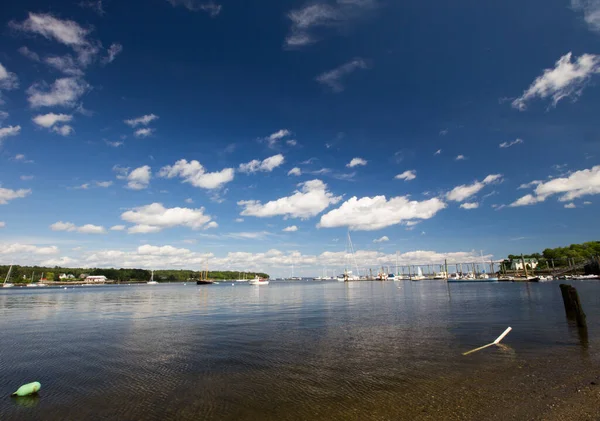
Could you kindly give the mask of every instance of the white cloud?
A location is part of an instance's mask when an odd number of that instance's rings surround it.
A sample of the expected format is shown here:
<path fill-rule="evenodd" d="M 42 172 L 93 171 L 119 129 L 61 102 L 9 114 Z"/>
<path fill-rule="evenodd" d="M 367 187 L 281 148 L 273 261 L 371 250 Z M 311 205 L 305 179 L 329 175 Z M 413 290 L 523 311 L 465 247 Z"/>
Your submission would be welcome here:
<path fill-rule="evenodd" d="M 373 240 L 373 243 L 378 243 L 389 242 L 389 238 L 387 236 L 383 236 L 381 237 Z"/>
<path fill-rule="evenodd" d="M 191 11 L 203 11 L 209 14 L 211 17 L 215 17 L 219 15 L 222 9 L 222 6 L 211 1 L 199 0 L 167 0 L 173 7 L 181 5 Z"/>
<path fill-rule="evenodd" d="M 456 187 L 449 192 L 446 196 L 447 200 L 461 202 L 473 196 L 483 189 L 487 185 L 498 182 L 500 182 L 502 178 L 502 174 L 492 174 L 494 175 L 489 175 L 482 181 L 476 181 L 472 184 L 468 185 L 461 185 Z"/>
<path fill-rule="evenodd" d="M 66 55 L 64 56 L 49 56 L 44 59 L 44 62 L 48 65 L 65 74 L 69 76 L 83 76 L 84 74 L 83 70 L 80 68 L 80 64 L 70 55 Z"/>
<path fill-rule="evenodd" d="M 53 126 L 57 123 L 61 123 L 70 122 L 72 119 L 72 115 L 65 114 L 61 114 L 47 113 L 49 114 L 37 115 L 32 119 L 35 124 L 42 127 L 49 128 Z"/>
<path fill-rule="evenodd" d="M 589 54 L 584 54 L 577 58 L 572 63 L 572 53 L 570 52 L 560 58 L 556 63 L 554 69 L 545 69 L 543 75 L 539 76 L 523 94 L 523 95 L 512 102 L 513 107 L 522 111 L 527 108 L 527 103 L 535 98 L 544 99 L 551 96 L 553 106 L 556 106 L 561 99 L 570 97 L 575 100 L 580 96 L 583 90 L 589 82 L 592 75 L 600 72 L 600 56 Z"/>
<path fill-rule="evenodd" d="M 0 187 L 0 205 L 5 205 L 11 200 L 19 198 L 24 198 L 32 193 L 30 189 L 24 189 L 14 190 Z"/>
<path fill-rule="evenodd" d="M 476 209 L 479 208 L 479 203 L 477 202 L 472 202 L 468 203 L 468 202 L 460 205 L 460 208 L 468 210 Z"/>
<path fill-rule="evenodd" d="M 15 136 L 19 134 L 21 130 L 21 126 L 9 126 L 7 127 L 0 127 L 0 145 L 4 138 L 11 136 Z"/>
<path fill-rule="evenodd" d="M 414 170 L 408 170 L 404 172 L 395 176 L 394 178 L 397 179 L 408 181 L 416 179 L 416 171 Z"/>
<path fill-rule="evenodd" d="M 89 189 L 90 185 L 89 183 L 85 183 L 79 186 L 73 188 L 75 189 L 81 189 L 85 190 Z"/>
<path fill-rule="evenodd" d="M 285 40 L 285 46 L 288 48 L 298 48 L 315 43 L 320 39 L 320 33 L 326 29 L 339 29 L 352 21 L 365 16 L 365 12 L 376 7 L 378 3 L 374 0 L 338 0 L 329 4 L 322 3 L 310 4 L 301 8 L 290 11 L 287 16 L 291 21 L 291 27 L 288 35 Z"/>
<path fill-rule="evenodd" d="M 163 229 L 178 226 L 183 226 L 195 229 L 205 229 L 217 226 L 211 223 L 211 216 L 204 214 L 205 208 L 200 208 L 196 209 L 175 207 L 176 208 L 166 208 L 160 203 L 152 203 L 152 204 L 132 209 L 123 213 L 120 218 L 136 225 L 128 229 L 128 233 L 150 233 L 157 232 Z"/>
<path fill-rule="evenodd" d="M 140 128 L 134 132 L 134 135 L 139 138 L 143 138 L 151 136 L 154 133 L 155 129 L 151 128 Z"/>
<path fill-rule="evenodd" d="M 268 143 L 268 146 L 272 148 L 276 146 L 278 141 L 292 134 L 292 132 L 286 129 L 282 129 L 270 135 L 263 139 Z"/>
<path fill-rule="evenodd" d="M 81 1 L 78 5 L 83 8 L 88 8 L 92 10 L 97 14 L 100 16 L 104 16 L 105 12 L 102 4 L 103 0 L 90 0 L 86 1 Z"/>
<path fill-rule="evenodd" d="M 4 111 L 0 111 L 0 123 L 9 117 L 9 114 L 8 113 Z"/>
<path fill-rule="evenodd" d="M 244 222 L 244 219 L 242 218 L 236 218 L 235 221 L 236 223 L 240 223 Z"/>
<path fill-rule="evenodd" d="M 333 91 L 337 93 L 342 92 L 345 88 L 342 82 L 342 78 L 360 69 L 367 69 L 368 67 L 366 62 L 361 58 L 356 58 L 351 61 L 340 66 L 332 70 L 323 73 L 316 77 L 316 81 L 321 84 L 325 85 Z"/>
<path fill-rule="evenodd" d="M 128 180 L 127 188 L 134 190 L 139 190 L 146 189 L 149 185 L 151 177 L 151 171 L 150 166 L 147 165 L 140 167 L 133 170 L 128 174 L 126 179 Z"/>
<path fill-rule="evenodd" d="M 316 215 L 326 209 L 329 205 L 338 203 L 342 198 L 339 196 L 335 196 L 327 190 L 327 185 L 320 180 L 317 179 L 298 184 L 300 189 L 296 191 L 290 196 L 281 198 L 263 204 L 259 201 L 255 200 L 245 201 L 239 201 L 238 205 L 243 206 L 244 210 L 240 214 L 244 216 L 270 217 L 279 215 L 294 218 L 301 218 L 305 219 Z"/>
<path fill-rule="evenodd" d="M 590 205 L 593 203 L 589 201 L 584 201 L 583 204 L 586 205 Z"/>
<path fill-rule="evenodd" d="M 126 120 L 123 122 L 133 128 L 138 127 L 136 126 L 142 125 L 146 126 L 147 125 L 153 121 L 154 121 L 160 118 L 158 116 L 154 114 L 147 114 L 149 115 L 144 115 L 140 117 Z"/>
<path fill-rule="evenodd" d="M 555 178 L 547 182 L 541 182 L 537 181 L 520 186 L 523 187 L 531 186 L 535 185 L 534 194 L 529 194 L 512 203 L 510 206 L 514 207 L 530 205 L 545 201 L 549 196 L 557 194 L 561 195 L 558 200 L 562 202 L 569 202 L 575 199 L 588 195 L 593 195 L 600 194 L 600 165 L 590 169 L 586 169 L 574 172 L 565 177 Z"/>
<path fill-rule="evenodd" d="M 249 173 L 255 173 L 259 171 L 266 172 L 272 172 L 276 168 L 283 164 L 285 160 L 283 154 L 278 154 L 265 159 L 262 161 L 256 160 L 256 159 L 244 164 L 240 164 L 239 169 L 240 172 Z"/>
<path fill-rule="evenodd" d="M 118 55 L 122 52 L 123 48 L 124 47 L 120 44 L 118 43 L 114 43 L 108 48 L 107 53 L 108 54 L 103 60 L 104 64 L 110 63 L 114 61 L 117 55 Z"/>
<path fill-rule="evenodd" d="M 104 181 L 100 182 L 96 182 L 96 186 L 103 188 L 107 188 L 111 186 L 114 183 L 111 181 Z"/>
<path fill-rule="evenodd" d="M 190 183 L 192 186 L 207 189 L 219 189 L 234 179 L 234 172 L 233 168 L 226 168 L 218 172 L 208 173 L 202 165 L 196 159 L 189 162 L 184 159 L 178 161 L 172 166 L 165 166 L 159 171 L 159 176 L 166 178 L 181 177 L 186 183 Z"/>
<path fill-rule="evenodd" d="M 346 201 L 337 209 L 331 211 L 321 217 L 318 227 L 332 228 L 346 226 L 354 230 L 372 231 L 417 219 L 430 219 L 439 211 L 445 208 L 446 204 L 438 198 L 430 199 L 422 202 L 409 200 L 408 196 L 393 197 L 387 200 L 385 196 L 377 196 L 373 197 L 364 197 L 360 199 L 353 197 Z"/>
<path fill-rule="evenodd" d="M 439 135 L 442 136 L 444 136 L 448 134 L 449 130 L 447 129 L 443 129 L 439 131 Z"/>
<path fill-rule="evenodd" d="M 124 225 L 115 225 L 110 228 L 111 231 L 124 231 L 126 228 L 126 226 Z"/>
<path fill-rule="evenodd" d="M 43 14 L 29 13 L 28 18 L 21 23 L 12 21 L 8 24 L 12 29 L 28 33 L 40 35 L 49 40 L 55 41 L 71 48 L 76 52 L 78 62 L 81 67 L 87 66 L 93 62 L 102 48 L 101 44 L 98 40 L 89 39 L 88 35 L 92 32 L 91 28 L 84 28 L 74 21 L 58 19 L 51 14 Z"/>
<path fill-rule="evenodd" d="M 351 168 L 358 166 L 363 166 L 367 165 L 368 160 L 367 162 L 365 159 L 358 157 L 354 158 L 346 165 L 346 167 Z"/>
<path fill-rule="evenodd" d="M 109 146 L 117 148 L 125 144 L 121 141 L 111 141 L 105 140 L 105 143 Z"/>
<path fill-rule="evenodd" d="M 289 226 L 283 229 L 282 231 L 285 232 L 294 232 L 298 231 L 298 227 L 294 225 L 293 226 Z"/>
<path fill-rule="evenodd" d="M 297 141 L 294 139 L 290 139 L 286 141 L 286 144 L 290 146 L 295 146 L 297 145 Z"/>
<path fill-rule="evenodd" d="M 524 143 L 523 142 L 523 140 L 519 138 L 516 139 L 516 140 L 509 142 L 504 142 L 499 145 L 500 148 L 508 148 L 515 145 Z"/>
<path fill-rule="evenodd" d="M 465 160 L 466 160 L 466 157 L 464 155 L 460 154 L 455 158 L 456 161 Z"/>
<path fill-rule="evenodd" d="M 18 88 L 19 85 L 17 76 L 14 73 L 10 72 L 0 63 L 0 89 L 10 90 Z"/>
<path fill-rule="evenodd" d="M 38 54 L 30 50 L 25 46 L 21 46 L 18 50 L 19 53 L 33 61 L 40 62 L 41 60 Z"/>
<path fill-rule="evenodd" d="M 50 87 L 44 83 L 40 84 L 38 83 L 34 84 L 27 89 L 28 101 L 31 107 L 36 108 L 48 106 L 60 106 L 71 107 L 75 106 L 78 99 L 89 89 L 89 85 L 81 79 L 73 77 L 57 79 Z"/>
<path fill-rule="evenodd" d="M 588 26 L 590 30 L 600 32 L 600 0 L 571 0 L 571 4 L 574 9 L 583 12 L 584 19 Z"/>
<path fill-rule="evenodd" d="M 61 126 L 56 126 L 52 128 L 52 131 L 63 136 L 67 136 L 71 134 L 74 131 L 72 127 L 68 125 L 65 125 Z"/>
<path fill-rule="evenodd" d="M 564 205 L 564 208 L 568 209 L 572 209 L 576 208 L 576 205 L 573 203 L 569 203 Z"/>
<path fill-rule="evenodd" d="M 56 254 L 61 251 L 55 246 L 42 247 L 33 245 L 16 243 L 17 244 L 0 244 L 0 254 L 5 255 L 23 254 L 25 258 L 30 257 L 31 254 L 40 255 L 47 255 Z"/>
<path fill-rule="evenodd" d="M 5 222 L 1 221 L 0 222 L 0 228 L 4 228 L 6 226 Z"/>
<path fill-rule="evenodd" d="M 24 154 L 17 154 L 13 159 L 16 161 L 26 163 L 32 163 L 35 161 L 31 160 L 28 160 Z"/>
<path fill-rule="evenodd" d="M 434 154 L 434 156 L 436 155 L 440 155 L 442 153 L 442 149 L 438 149 Z"/>
<path fill-rule="evenodd" d="M 33 179 L 35 177 L 32 175 L 24 175 L 20 176 L 20 179 L 24 181 L 28 181 Z"/>
<path fill-rule="evenodd" d="M 75 232 L 87 234 L 103 234 L 107 232 L 104 227 L 96 225 L 88 224 L 79 227 L 74 224 L 70 222 L 65 222 L 59 221 L 49 226 L 52 231 L 58 231 Z"/>
<path fill-rule="evenodd" d="M 287 175 L 290 176 L 288 175 L 300 176 L 302 173 L 301 169 L 297 167 L 294 167 L 289 171 Z"/>
<path fill-rule="evenodd" d="M 186 200 L 185 198 L 185 202 L 189 204 L 195 203 L 193 202 L 195 201 L 191 198 L 187 198 Z"/>

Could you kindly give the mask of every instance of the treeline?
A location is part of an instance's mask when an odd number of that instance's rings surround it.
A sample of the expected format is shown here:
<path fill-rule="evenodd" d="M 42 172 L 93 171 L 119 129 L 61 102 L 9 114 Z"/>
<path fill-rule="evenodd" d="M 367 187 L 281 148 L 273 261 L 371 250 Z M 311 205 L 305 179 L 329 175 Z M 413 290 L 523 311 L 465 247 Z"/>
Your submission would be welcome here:
<path fill-rule="evenodd" d="M 542 253 L 535 253 L 522 256 L 525 258 L 533 258 L 538 260 L 540 267 L 554 267 L 569 266 L 570 263 L 578 263 L 587 261 L 596 257 L 600 256 L 600 241 L 593 241 L 580 244 L 573 244 L 567 247 L 549 248 L 545 249 Z M 515 255 L 509 254 L 506 263 L 514 260 L 519 261 L 522 255 Z"/>
<path fill-rule="evenodd" d="M 107 279 L 122 282 L 148 281 L 152 275 L 150 270 L 141 269 L 87 268 L 68 268 L 58 267 L 22 266 L 14 265 L 11 274 L 11 282 L 16 283 L 24 283 L 31 282 L 32 276 L 35 283 L 43 276 L 47 281 L 58 281 L 61 274 L 73 275 L 76 279 L 65 279 L 59 281 L 81 281 L 80 277 L 83 275 L 92 276 L 106 276 Z M 201 275 L 201 272 L 188 270 L 156 270 L 154 273 L 154 280 L 161 282 L 181 282 L 202 277 L 206 277 L 206 274 Z M 218 280 L 229 280 L 238 278 L 240 272 L 226 271 L 208 271 L 208 278 Z M 0 284 L 4 281 L 9 269 L 10 265 L 0 265 Z M 245 272 L 245 279 L 252 279 L 257 275 L 261 277 L 269 277 L 267 273 Z"/>

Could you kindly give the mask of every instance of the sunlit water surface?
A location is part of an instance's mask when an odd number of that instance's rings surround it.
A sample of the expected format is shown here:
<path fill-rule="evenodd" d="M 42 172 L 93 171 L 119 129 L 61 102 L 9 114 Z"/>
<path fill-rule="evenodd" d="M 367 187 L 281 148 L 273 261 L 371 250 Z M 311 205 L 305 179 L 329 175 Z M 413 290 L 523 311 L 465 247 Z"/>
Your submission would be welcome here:
<path fill-rule="evenodd" d="M 534 354 L 544 349 L 578 347 L 581 339 L 566 322 L 558 283 L 523 284 L 509 283 L 449 284 L 435 281 L 411 282 L 295 282 L 276 282 L 258 287 L 239 283 L 204 286 L 176 284 L 160 285 L 78 287 L 66 289 L 0 289 L 0 420 L 254 420 L 296 420 L 369 419 L 369 408 L 376 406 L 393 420 L 407 402 L 422 400 L 432 382 L 441 375 L 474 371 L 475 367 L 506 363 L 507 359 Z M 588 318 L 590 347 L 597 347 L 600 296 L 597 282 L 576 282 Z M 43 389 L 37 398 L 20 401 L 6 397 L 23 383 L 41 381 Z M 504 341 L 509 349 L 491 348 L 465 358 L 460 353 L 492 341 L 509 325 L 514 329 Z"/>

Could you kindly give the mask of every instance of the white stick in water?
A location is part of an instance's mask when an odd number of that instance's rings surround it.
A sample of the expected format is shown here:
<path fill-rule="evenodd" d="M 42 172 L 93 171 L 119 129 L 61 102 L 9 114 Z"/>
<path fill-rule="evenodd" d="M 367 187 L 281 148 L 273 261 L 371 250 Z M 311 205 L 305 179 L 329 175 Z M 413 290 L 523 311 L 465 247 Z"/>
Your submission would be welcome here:
<path fill-rule="evenodd" d="M 507 334 L 513 329 L 510 327 L 508 327 L 495 341 L 491 343 L 475 349 L 471 350 L 467 352 L 463 353 L 463 355 L 467 355 L 478 351 L 484 349 L 493 345 L 498 345 Z"/>

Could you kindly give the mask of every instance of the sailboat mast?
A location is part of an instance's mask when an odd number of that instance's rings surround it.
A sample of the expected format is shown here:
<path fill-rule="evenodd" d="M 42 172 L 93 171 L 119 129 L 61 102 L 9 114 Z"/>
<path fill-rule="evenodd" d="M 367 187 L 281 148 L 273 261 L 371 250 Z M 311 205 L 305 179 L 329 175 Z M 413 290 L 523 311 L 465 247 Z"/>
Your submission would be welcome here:
<path fill-rule="evenodd" d="M 4 281 L 3 286 L 5 283 L 6 285 L 9 279 L 10 279 L 10 275 L 12 270 L 12 264 L 9 268 L 9 270 Z"/>

